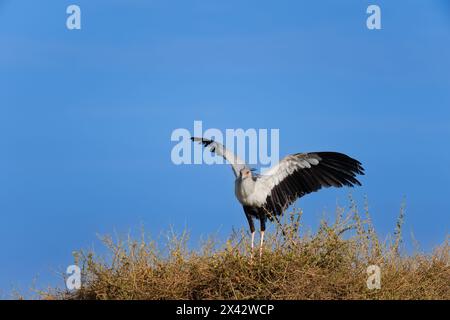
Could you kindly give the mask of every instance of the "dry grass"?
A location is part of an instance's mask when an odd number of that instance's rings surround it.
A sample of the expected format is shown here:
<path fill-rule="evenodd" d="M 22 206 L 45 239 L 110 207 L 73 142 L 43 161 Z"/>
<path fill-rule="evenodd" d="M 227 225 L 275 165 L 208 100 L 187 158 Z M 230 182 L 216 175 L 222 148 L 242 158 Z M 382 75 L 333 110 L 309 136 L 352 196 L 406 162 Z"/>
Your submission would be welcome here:
<path fill-rule="evenodd" d="M 268 235 L 262 260 L 249 261 L 249 235 L 244 231 L 234 232 L 223 245 L 211 240 L 206 241 L 199 250 L 191 250 L 187 248 L 188 234 L 178 235 L 171 233 L 165 246 L 160 250 L 155 241 L 146 241 L 144 234 L 140 240 L 129 239 L 116 241 L 109 237 L 102 238 L 111 255 L 105 259 L 91 252 L 78 252 L 75 256 L 75 261 L 82 269 L 82 288 L 75 292 L 57 291 L 41 293 L 46 299 L 450 299 L 449 240 L 428 254 L 418 252 L 408 255 L 402 253 L 401 234 L 404 212 L 402 207 L 395 231 L 391 239 L 381 241 L 375 232 L 367 210 L 360 215 L 353 201 L 349 210 L 337 209 L 335 221 L 330 223 L 323 220 L 317 232 L 300 234 L 301 212 L 286 215 L 276 229 Z M 369 290 L 366 284 L 368 266 L 374 264 L 381 267 L 381 289 Z"/>

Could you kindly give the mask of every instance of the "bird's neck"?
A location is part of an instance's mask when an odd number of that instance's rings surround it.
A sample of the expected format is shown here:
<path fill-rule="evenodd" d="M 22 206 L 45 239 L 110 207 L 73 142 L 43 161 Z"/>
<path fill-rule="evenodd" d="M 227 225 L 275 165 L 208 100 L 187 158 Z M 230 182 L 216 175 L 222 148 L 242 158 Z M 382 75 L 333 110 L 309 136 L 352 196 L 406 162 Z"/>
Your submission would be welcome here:
<path fill-rule="evenodd" d="M 251 192 L 253 191 L 255 187 L 255 183 L 252 177 L 246 177 L 241 179 L 241 185 L 247 192 Z"/>

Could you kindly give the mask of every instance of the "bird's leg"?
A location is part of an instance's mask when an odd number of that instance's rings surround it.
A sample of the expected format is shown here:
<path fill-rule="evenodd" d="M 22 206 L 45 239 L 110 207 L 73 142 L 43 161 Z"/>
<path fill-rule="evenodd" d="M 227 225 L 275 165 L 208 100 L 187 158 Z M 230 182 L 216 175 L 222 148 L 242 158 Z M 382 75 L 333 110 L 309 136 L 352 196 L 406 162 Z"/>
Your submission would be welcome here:
<path fill-rule="evenodd" d="M 264 238 L 265 228 L 266 216 L 264 215 L 260 217 L 260 242 L 259 257 L 261 262 L 261 259 L 263 250 L 263 246 Z"/>
<path fill-rule="evenodd" d="M 260 244 L 259 255 L 260 261 L 262 257 L 263 247 L 264 235 L 265 231 L 261 230 L 260 237 Z"/>
<path fill-rule="evenodd" d="M 247 211 L 245 206 L 244 209 L 249 225 L 249 226 L 251 233 L 251 254 L 250 258 L 252 262 L 253 261 L 253 257 L 254 241 L 255 229 L 253 220 L 250 214 Z"/>
<path fill-rule="evenodd" d="M 254 230 L 251 234 L 251 254 L 250 258 L 251 256 L 251 261 L 253 260 L 254 246 L 254 242 L 255 232 Z"/>

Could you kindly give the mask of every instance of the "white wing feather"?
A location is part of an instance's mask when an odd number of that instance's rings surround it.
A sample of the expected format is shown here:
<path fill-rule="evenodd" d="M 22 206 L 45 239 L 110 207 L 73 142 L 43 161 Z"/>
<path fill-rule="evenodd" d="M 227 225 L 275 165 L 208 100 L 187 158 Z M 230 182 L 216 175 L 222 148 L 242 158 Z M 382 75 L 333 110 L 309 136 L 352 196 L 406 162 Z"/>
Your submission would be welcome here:
<path fill-rule="evenodd" d="M 284 179 L 295 171 L 299 169 L 311 168 L 313 166 L 318 165 L 321 159 L 317 154 L 304 154 L 300 154 L 290 155 L 281 160 L 280 162 L 266 171 L 262 174 L 258 176 L 255 187 L 255 190 L 258 195 L 254 200 L 254 205 L 260 205 L 264 204 L 267 198 L 271 193 L 273 188 L 284 180 Z"/>
<path fill-rule="evenodd" d="M 234 173 L 236 177 L 239 176 L 241 170 L 247 167 L 244 161 L 232 152 L 226 148 L 220 143 L 215 141 L 203 138 L 192 137 L 192 141 L 198 142 L 203 144 L 204 146 L 209 148 L 211 152 L 215 153 L 220 156 L 221 156 L 231 164 Z"/>

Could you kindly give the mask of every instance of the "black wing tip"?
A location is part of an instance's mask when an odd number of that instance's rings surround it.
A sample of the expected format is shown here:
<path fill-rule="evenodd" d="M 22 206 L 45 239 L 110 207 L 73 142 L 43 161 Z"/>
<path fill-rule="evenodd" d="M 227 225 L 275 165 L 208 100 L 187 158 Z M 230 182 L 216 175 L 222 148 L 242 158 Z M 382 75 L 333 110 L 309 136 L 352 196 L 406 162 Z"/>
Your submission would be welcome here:
<path fill-rule="evenodd" d="M 200 137 L 190 137 L 191 141 L 196 142 L 202 143 L 204 146 L 208 146 L 210 144 L 214 142 L 214 140 L 212 140 L 206 139 L 202 137 L 198 138 Z"/>
<path fill-rule="evenodd" d="M 356 186 L 362 186 L 362 183 L 358 180 L 355 178 L 353 178 L 353 180 L 349 182 L 347 183 L 349 184 L 344 184 L 345 186 L 352 187 L 352 188 Z"/>
<path fill-rule="evenodd" d="M 365 175 L 364 169 L 361 162 L 345 154 L 336 152 L 318 152 L 317 154 L 323 159 L 321 161 L 326 168 L 328 172 L 332 175 L 334 179 L 337 179 L 341 187 L 345 186 L 350 187 L 362 186 L 362 183 L 355 177 L 358 175 Z"/>
<path fill-rule="evenodd" d="M 351 170 L 353 174 L 365 175 L 365 170 L 361 162 L 356 159 L 351 157 L 346 154 L 338 152 L 327 151 L 323 152 L 314 152 L 322 158 L 325 158 L 326 160 L 337 161 L 343 164 L 346 164 L 347 168 Z"/>

